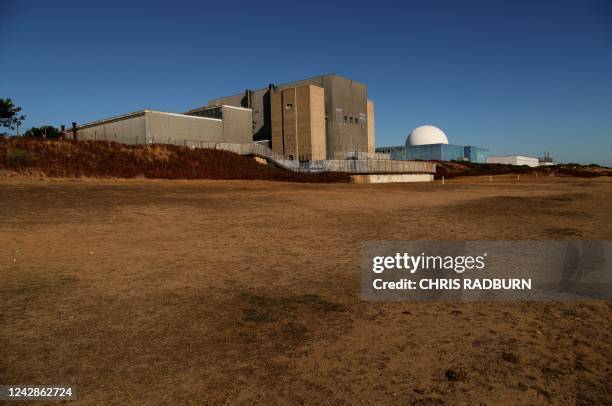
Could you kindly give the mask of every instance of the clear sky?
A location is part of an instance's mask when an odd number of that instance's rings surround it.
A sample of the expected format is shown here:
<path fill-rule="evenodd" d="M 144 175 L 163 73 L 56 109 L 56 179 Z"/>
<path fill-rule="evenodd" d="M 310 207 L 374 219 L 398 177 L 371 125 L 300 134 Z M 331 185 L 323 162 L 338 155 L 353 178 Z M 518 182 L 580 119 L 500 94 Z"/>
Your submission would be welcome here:
<path fill-rule="evenodd" d="M 206 104 L 209 99 L 260 87 L 333 72 L 367 84 L 369 96 L 376 105 L 377 146 L 402 144 L 410 130 L 424 123 L 442 127 L 452 144 L 469 144 L 489 148 L 492 154 L 523 154 L 537 156 L 548 150 L 559 161 L 612 165 L 612 0 L 578 1 L 435 1 L 401 2 L 371 1 L 277 2 L 253 1 L 136 2 L 128 1 L 0 1 L 0 97 L 11 97 L 29 116 L 23 127 L 80 123 L 146 108 L 175 112 Z"/>

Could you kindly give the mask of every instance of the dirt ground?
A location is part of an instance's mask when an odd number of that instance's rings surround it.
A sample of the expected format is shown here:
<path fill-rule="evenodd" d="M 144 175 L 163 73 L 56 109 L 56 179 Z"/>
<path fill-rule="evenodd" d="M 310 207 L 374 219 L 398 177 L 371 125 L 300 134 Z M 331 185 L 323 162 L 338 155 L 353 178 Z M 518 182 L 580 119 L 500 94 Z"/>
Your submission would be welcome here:
<path fill-rule="evenodd" d="M 172 403 L 291 404 L 611 404 L 612 315 L 610 302 L 518 303 L 372 303 L 359 300 L 359 248 L 362 240 L 417 240 L 612 239 L 612 179 L 497 177 L 490 184 L 487 178 L 472 177 L 430 184 L 353 185 L 349 184 L 297 184 L 256 181 L 42 180 L 1 178 L 0 182 L 0 384 L 77 384 L 78 404 Z"/>

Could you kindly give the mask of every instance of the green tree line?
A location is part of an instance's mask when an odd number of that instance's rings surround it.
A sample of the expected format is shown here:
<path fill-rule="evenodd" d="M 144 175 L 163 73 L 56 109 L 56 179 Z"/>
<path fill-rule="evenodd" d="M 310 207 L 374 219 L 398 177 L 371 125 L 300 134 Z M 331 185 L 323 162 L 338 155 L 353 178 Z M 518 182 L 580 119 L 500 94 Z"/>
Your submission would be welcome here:
<path fill-rule="evenodd" d="M 0 98 L 0 127 L 11 130 L 18 130 L 22 123 L 27 117 L 21 113 L 22 108 L 15 105 L 13 101 L 9 98 Z M 23 134 L 24 137 L 32 138 L 51 139 L 60 139 L 63 133 L 56 127 L 48 125 L 44 125 L 40 127 L 32 127 Z"/>

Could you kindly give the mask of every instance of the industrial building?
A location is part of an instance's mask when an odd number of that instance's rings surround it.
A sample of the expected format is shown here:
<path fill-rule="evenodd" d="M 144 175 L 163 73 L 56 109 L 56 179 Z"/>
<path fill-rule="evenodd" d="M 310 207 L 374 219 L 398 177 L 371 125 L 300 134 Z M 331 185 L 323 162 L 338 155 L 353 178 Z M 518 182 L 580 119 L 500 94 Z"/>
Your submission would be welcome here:
<path fill-rule="evenodd" d="M 521 166 L 524 165 L 532 167 L 540 166 L 540 162 L 538 158 L 516 155 L 510 155 L 508 156 L 491 156 L 487 157 L 486 162 L 492 164 L 505 164 Z"/>
<path fill-rule="evenodd" d="M 435 172 L 435 164 L 427 162 L 411 162 L 407 160 L 392 160 L 389 154 L 375 153 L 374 103 L 367 98 L 367 87 L 363 84 L 335 74 L 331 74 L 255 90 L 248 90 L 236 95 L 210 100 L 208 104 L 181 114 L 144 110 L 79 125 L 74 124 L 69 132 L 73 139 L 114 141 L 129 144 L 172 144 L 198 148 L 220 149 L 254 157 L 262 162 L 269 163 L 294 171 L 318 172 L 335 171 L 357 174 L 360 182 L 431 181 Z"/>
<path fill-rule="evenodd" d="M 99 140 L 114 141 L 129 144 L 140 144 L 163 143 L 182 145 L 187 141 L 197 141 L 239 143 L 252 142 L 251 123 L 251 110 L 229 106 L 220 106 L 210 112 L 208 117 L 170 113 L 148 110 L 140 111 L 88 123 L 76 127 L 77 138 L 81 140 Z"/>
<path fill-rule="evenodd" d="M 467 161 L 477 163 L 485 163 L 488 150 L 479 147 L 454 145 L 448 143 L 448 139 L 445 133 L 440 129 L 434 126 L 428 125 L 424 125 L 413 130 L 408 136 L 404 146 L 382 147 L 375 150 L 379 153 L 386 153 L 391 155 L 391 159 L 398 160 L 408 160 Z"/>
<path fill-rule="evenodd" d="M 319 159 L 345 159 L 350 153 L 375 153 L 374 103 L 368 99 L 366 85 L 335 74 L 329 74 L 278 85 L 271 84 L 266 88 L 245 91 L 236 95 L 210 100 L 207 106 L 189 111 L 185 114 L 197 114 L 214 106 L 227 105 L 252 109 L 252 123 L 253 141 L 267 143 L 276 152 L 298 160 Z"/>
<path fill-rule="evenodd" d="M 79 126 L 73 125 L 72 136 L 79 139 L 115 141 L 130 144 L 168 143 L 196 147 L 210 147 L 210 143 L 241 144 L 252 144 L 257 146 L 230 147 L 246 153 L 256 150 L 267 159 L 273 159 L 276 164 L 290 168 L 302 168 L 330 167 L 317 162 L 327 160 L 371 160 L 368 165 L 353 165 L 351 171 L 358 172 L 357 167 L 368 167 L 370 172 L 390 171 L 403 172 L 402 166 L 388 161 L 467 161 L 475 163 L 502 163 L 533 166 L 554 164 L 549 154 L 540 159 L 522 156 L 488 156 L 488 150 L 480 147 L 449 144 L 447 135 L 436 126 L 426 125 L 415 128 L 408 136 L 403 146 L 375 148 L 375 129 L 374 104 L 368 97 L 366 85 L 335 74 L 329 74 L 278 85 L 272 84 L 256 90 L 247 89 L 235 95 L 209 100 L 207 105 L 193 109 L 181 114 L 144 110 L 84 124 Z M 260 148 L 271 148 L 267 152 Z"/>
<path fill-rule="evenodd" d="M 538 156 L 539 166 L 550 166 L 554 165 L 554 161 L 549 152 L 545 152 L 543 157 L 539 157 Z"/>
<path fill-rule="evenodd" d="M 267 88 L 248 90 L 236 95 L 210 100 L 207 105 L 179 114 L 145 110 L 84 124 L 75 128 L 78 139 L 115 140 L 126 143 L 184 143 L 188 141 L 239 143 L 256 142 L 267 146 L 288 159 L 302 161 L 358 157 L 362 159 L 375 157 L 374 103 L 367 98 L 367 85 L 334 74 L 330 74 L 278 85 L 269 84 Z"/>

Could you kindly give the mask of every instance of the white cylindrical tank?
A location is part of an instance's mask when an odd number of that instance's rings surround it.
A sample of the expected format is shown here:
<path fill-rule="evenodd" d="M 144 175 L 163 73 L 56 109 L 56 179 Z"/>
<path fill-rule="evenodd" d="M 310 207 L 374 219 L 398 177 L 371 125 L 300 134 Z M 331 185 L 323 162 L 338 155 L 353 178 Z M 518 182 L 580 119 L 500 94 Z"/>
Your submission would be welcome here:
<path fill-rule="evenodd" d="M 448 139 L 446 135 L 442 130 L 437 127 L 429 125 L 424 125 L 414 129 L 407 137 L 405 145 L 408 146 L 413 146 L 433 144 L 448 144 Z"/>

